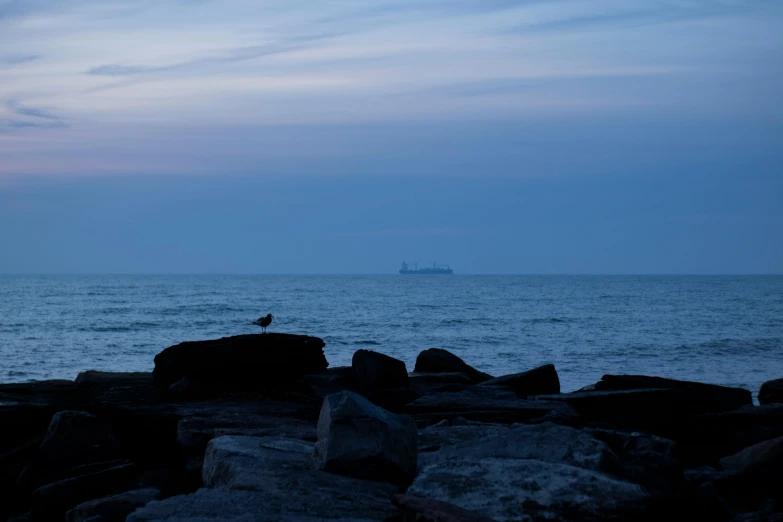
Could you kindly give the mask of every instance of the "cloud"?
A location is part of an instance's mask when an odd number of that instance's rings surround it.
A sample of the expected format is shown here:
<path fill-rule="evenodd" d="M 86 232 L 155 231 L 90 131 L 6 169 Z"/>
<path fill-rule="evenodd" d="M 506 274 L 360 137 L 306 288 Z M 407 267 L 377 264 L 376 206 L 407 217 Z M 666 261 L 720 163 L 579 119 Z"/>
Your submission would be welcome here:
<path fill-rule="evenodd" d="M 31 62 L 41 59 L 41 55 L 31 54 L 12 54 L 8 55 L 0 55 L 0 66 L 6 65 L 10 66 L 15 65 Z"/>
<path fill-rule="evenodd" d="M 65 128 L 68 126 L 60 117 L 45 109 L 23 105 L 14 100 L 7 100 L 4 105 L 11 116 L 4 118 L 0 117 L 0 132 L 8 132 L 15 129 L 22 129 L 33 128 L 42 129 Z"/>

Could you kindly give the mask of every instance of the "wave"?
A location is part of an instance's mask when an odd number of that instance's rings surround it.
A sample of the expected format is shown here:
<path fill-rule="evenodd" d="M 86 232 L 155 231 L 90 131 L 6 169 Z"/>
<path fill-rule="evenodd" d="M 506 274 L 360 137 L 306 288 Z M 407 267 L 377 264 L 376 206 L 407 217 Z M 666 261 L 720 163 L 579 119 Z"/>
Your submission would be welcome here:
<path fill-rule="evenodd" d="M 772 352 L 780 352 L 783 348 L 783 338 L 774 337 L 770 338 L 740 339 L 725 338 L 723 339 L 716 339 L 694 344 L 684 344 L 677 347 L 688 352 L 714 356 L 766 354 Z"/>
<path fill-rule="evenodd" d="M 377 341 L 371 340 L 359 340 L 349 344 L 358 345 L 368 345 L 377 346 L 381 345 L 381 343 Z"/>
<path fill-rule="evenodd" d="M 573 319 L 560 317 L 550 317 L 546 318 L 536 318 L 528 319 L 523 322 L 534 324 L 539 324 L 554 323 L 552 324 L 573 322 Z"/>

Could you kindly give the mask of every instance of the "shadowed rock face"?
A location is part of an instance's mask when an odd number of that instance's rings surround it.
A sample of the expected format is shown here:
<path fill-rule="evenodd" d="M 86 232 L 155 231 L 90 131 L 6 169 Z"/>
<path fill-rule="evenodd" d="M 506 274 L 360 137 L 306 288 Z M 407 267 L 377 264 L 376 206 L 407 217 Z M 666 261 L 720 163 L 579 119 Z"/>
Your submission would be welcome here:
<path fill-rule="evenodd" d="M 156 356 L 153 377 L 155 385 L 160 388 L 167 388 L 186 377 L 189 388 L 196 388 L 201 394 L 213 391 L 249 391 L 291 387 L 298 378 L 323 371 L 329 366 L 323 351 L 324 341 L 318 337 L 270 333 L 227 337 L 215 340 L 187 342 L 169 347 Z"/>
<path fill-rule="evenodd" d="M 243 437 L 225 436 L 211 440 L 204 459 L 203 478 L 205 487 L 192 494 L 176 496 L 162 501 L 154 501 L 137 510 L 126 519 L 131 522 L 152 521 L 218 521 L 311 522 L 329 520 L 354 521 L 377 521 L 390 519 L 397 513 L 389 497 L 398 490 L 392 485 L 330 474 L 311 469 L 312 443 L 279 437 Z"/>
<path fill-rule="evenodd" d="M 456 372 L 465 374 L 471 379 L 473 383 L 478 383 L 492 379 L 491 375 L 481 372 L 465 363 L 461 358 L 444 349 L 436 348 L 431 348 L 421 352 L 417 357 L 414 372 L 419 373 L 451 373 Z"/>
<path fill-rule="evenodd" d="M 372 480 L 386 481 L 403 485 L 409 483 L 415 475 L 417 458 L 417 429 L 413 420 L 406 415 L 399 415 L 386 411 L 353 392 L 345 392 L 325 397 L 318 423 L 318 439 L 313 456 L 315 468 L 339 474 Z"/>
<path fill-rule="evenodd" d="M 489 380 L 482 383 L 483 386 L 493 386 L 505 388 L 513 391 L 518 395 L 525 397 L 533 395 L 556 394 L 560 393 L 560 384 L 558 375 L 553 364 L 548 364 L 528 371 L 515 374 L 506 375 Z"/>
<path fill-rule="evenodd" d="M 368 391 L 382 389 L 407 388 L 409 384 L 407 370 L 404 362 L 381 353 L 363 349 L 355 352 L 351 362 L 355 381 L 361 390 Z"/>
<path fill-rule="evenodd" d="M 763 383 L 758 394 L 759 403 L 763 405 L 777 403 L 783 403 L 783 378 Z"/>

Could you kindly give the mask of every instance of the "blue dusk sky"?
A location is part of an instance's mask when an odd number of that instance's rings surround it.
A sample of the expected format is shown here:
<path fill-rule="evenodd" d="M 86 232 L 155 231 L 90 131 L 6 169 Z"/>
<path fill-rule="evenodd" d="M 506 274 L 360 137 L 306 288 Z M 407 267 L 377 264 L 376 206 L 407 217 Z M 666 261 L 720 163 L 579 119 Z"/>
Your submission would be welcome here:
<path fill-rule="evenodd" d="M 457 273 L 783 273 L 783 2 L 775 0 L 321 0 L 0 0 L 0 273 L 394 273 L 402 261 L 450 263 Z"/>

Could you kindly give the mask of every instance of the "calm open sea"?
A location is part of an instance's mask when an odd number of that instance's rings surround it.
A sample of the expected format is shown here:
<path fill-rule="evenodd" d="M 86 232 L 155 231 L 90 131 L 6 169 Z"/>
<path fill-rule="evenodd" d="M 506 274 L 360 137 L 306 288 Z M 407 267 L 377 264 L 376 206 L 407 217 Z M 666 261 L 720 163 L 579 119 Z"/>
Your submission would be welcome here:
<path fill-rule="evenodd" d="M 638 373 L 744 387 L 756 394 L 762 381 L 783 377 L 783 276 L 403 276 L 0 276 L 0 382 L 74 377 L 85 369 L 124 371 L 152 370 L 154 355 L 174 343 L 261 331 L 250 322 L 271 311 L 276 317 L 269 330 L 322 336 L 330 366 L 349 365 L 354 351 L 364 347 L 403 359 L 411 371 L 419 350 L 437 346 L 453 351 L 478 369 L 497 375 L 521 371 L 549 362 L 556 364 L 564 392 L 598 381 L 603 373 Z"/>

